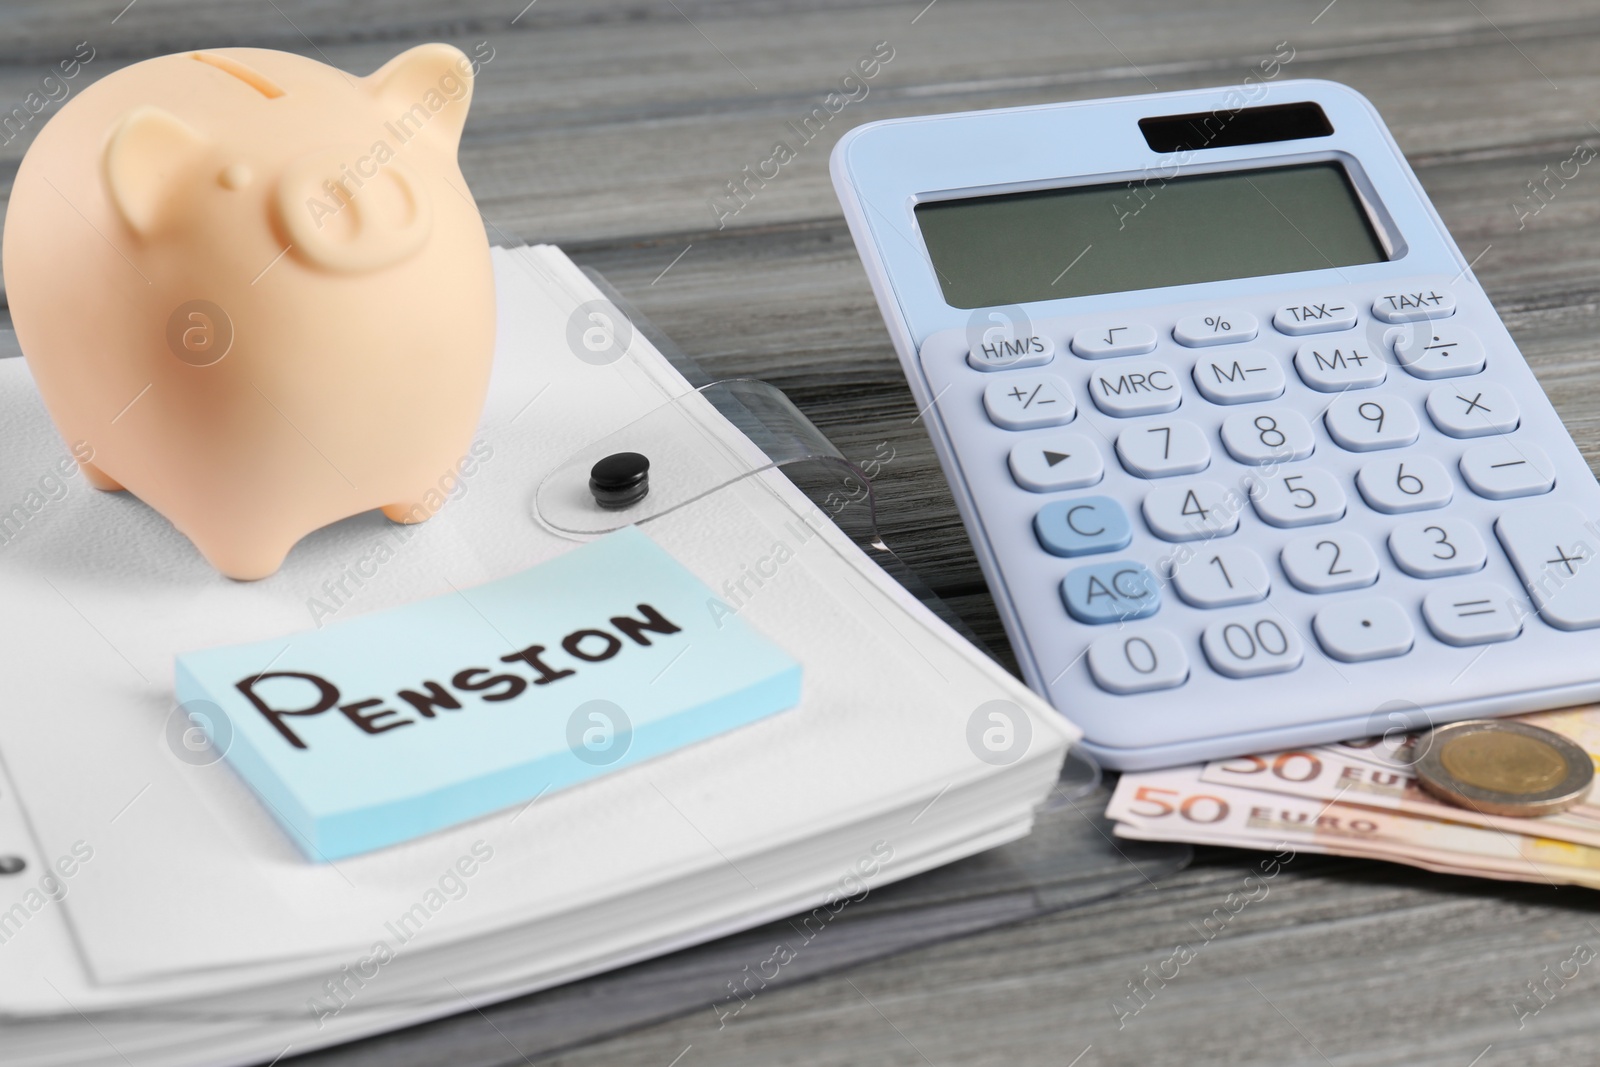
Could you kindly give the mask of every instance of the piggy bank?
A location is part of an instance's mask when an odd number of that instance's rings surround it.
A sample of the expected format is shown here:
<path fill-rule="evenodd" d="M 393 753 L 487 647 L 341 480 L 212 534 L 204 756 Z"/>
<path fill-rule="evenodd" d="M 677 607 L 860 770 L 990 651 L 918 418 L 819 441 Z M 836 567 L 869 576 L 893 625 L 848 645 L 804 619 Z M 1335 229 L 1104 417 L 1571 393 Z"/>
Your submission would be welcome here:
<path fill-rule="evenodd" d="M 436 510 L 475 433 L 490 375 L 495 317 L 493 280 L 486 231 L 455 159 L 473 85 L 474 65 L 453 46 L 431 43 L 410 49 L 361 79 L 289 52 L 233 48 L 164 56 L 121 69 L 84 90 L 41 130 L 16 173 L 4 232 L 3 269 L 17 337 L 47 409 L 93 486 L 128 491 L 170 520 L 221 573 L 240 580 L 270 576 L 301 537 L 324 524 L 378 507 L 394 522 L 421 522 Z"/>

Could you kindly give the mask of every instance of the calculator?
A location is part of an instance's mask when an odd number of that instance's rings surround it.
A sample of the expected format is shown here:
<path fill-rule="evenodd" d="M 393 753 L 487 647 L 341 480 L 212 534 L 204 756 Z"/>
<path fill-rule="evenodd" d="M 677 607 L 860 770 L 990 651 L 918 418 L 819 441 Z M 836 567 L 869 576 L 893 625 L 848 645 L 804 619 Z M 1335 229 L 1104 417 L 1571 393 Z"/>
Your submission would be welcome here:
<path fill-rule="evenodd" d="M 1136 770 L 1595 700 L 1600 684 L 1600 488 L 1375 109 L 1353 89 L 1327 81 L 1283 80 L 1216 89 L 880 121 L 851 130 L 832 153 L 832 174 L 849 226 L 1027 682 L 1084 730 L 1086 748 L 1112 769 Z"/>

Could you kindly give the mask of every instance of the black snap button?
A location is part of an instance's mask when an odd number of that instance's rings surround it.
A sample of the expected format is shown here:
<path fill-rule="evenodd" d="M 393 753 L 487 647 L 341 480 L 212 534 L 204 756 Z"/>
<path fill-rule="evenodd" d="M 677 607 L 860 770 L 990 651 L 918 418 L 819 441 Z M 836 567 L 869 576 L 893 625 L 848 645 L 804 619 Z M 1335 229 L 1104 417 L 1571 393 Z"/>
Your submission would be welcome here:
<path fill-rule="evenodd" d="M 598 505 L 605 508 L 619 509 L 632 505 L 643 498 L 649 491 L 648 479 L 650 463 L 646 456 L 635 452 L 619 452 L 600 459 L 591 469 L 589 487 Z"/>

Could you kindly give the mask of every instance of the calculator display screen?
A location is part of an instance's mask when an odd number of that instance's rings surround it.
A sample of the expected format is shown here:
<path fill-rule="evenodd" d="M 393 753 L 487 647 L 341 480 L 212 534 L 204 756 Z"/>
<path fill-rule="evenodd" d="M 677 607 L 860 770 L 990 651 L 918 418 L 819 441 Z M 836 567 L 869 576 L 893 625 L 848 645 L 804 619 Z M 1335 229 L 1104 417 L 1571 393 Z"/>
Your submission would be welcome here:
<path fill-rule="evenodd" d="M 917 205 L 916 216 L 947 302 L 957 308 L 975 308 L 1347 266 L 1387 260 L 1385 249 L 1344 168 L 1335 162 L 1318 163 L 1161 178 L 1156 176 L 1107 184 L 927 202 Z"/>

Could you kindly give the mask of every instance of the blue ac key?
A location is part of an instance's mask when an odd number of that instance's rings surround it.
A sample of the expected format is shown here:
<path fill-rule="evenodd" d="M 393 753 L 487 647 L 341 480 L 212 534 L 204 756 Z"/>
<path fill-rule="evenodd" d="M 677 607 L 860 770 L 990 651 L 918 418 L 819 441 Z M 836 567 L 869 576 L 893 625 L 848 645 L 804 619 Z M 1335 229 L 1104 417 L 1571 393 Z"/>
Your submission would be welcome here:
<path fill-rule="evenodd" d="M 1105 495 L 1050 502 L 1038 512 L 1034 521 L 1035 532 L 1042 547 L 1053 555 L 1069 557 L 1121 550 L 1129 545 L 1131 538 L 1131 525 L 1125 509 L 1115 500 Z"/>
<path fill-rule="evenodd" d="M 1088 624 L 1103 624 L 1144 618 L 1154 614 L 1160 606 L 1159 584 L 1154 574 L 1144 564 L 1130 560 L 1117 560 L 1080 567 L 1068 573 L 1061 586 L 1063 600 L 1071 617 Z"/>

